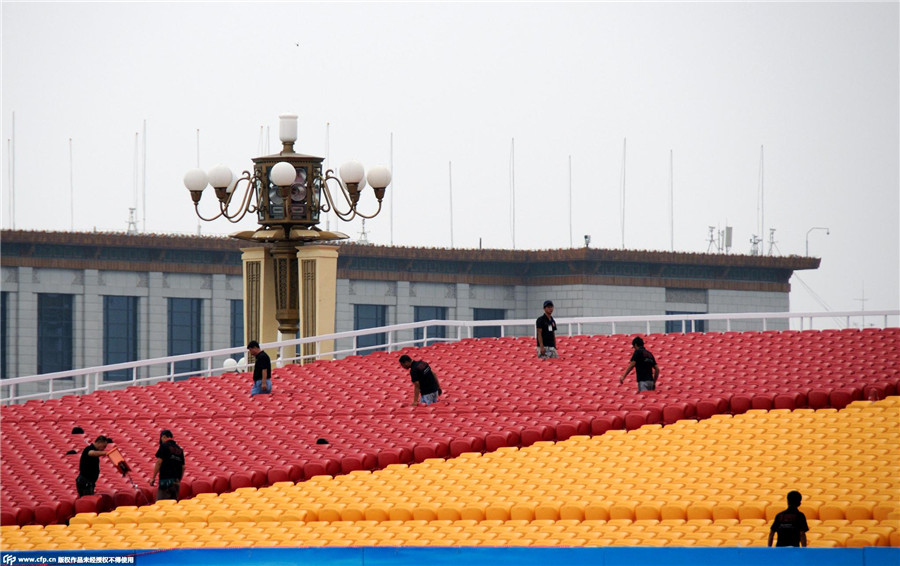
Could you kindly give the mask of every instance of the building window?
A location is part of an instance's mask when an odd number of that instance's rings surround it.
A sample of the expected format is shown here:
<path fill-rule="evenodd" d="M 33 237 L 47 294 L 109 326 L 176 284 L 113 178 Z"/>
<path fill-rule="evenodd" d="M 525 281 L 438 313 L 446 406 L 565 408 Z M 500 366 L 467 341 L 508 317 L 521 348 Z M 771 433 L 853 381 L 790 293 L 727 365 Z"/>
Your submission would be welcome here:
<path fill-rule="evenodd" d="M 103 296 L 104 365 L 134 361 L 138 359 L 138 297 L 128 296 Z M 124 369 L 106 372 L 104 378 L 111 381 L 123 381 L 132 379 L 132 370 Z"/>
<path fill-rule="evenodd" d="M 488 320 L 501 320 L 505 319 L 505 309 L 481 308 L 475 308 L 473 311 L 473 318 L 475 321 Z M 476 338 L 501 337 L 501 327 L 497 326 L 491 326 L 489 327 L 475 327 L 472 335 Z"/>
<path fill-rule="evenodd" d="M 73 361 L 73 295 L 67 294 L 38 294 L 38 373 L 41 374 L 71 370 L 74 366 Z"/>
<path fill-rule="evenodd" d="M 8 377 L 8 352 L 9 352 L 7 340 L 8 326 L 8 314 L 9 292 L 0 292 L 0 352 L 3 352 L 0 356 L 0 379 L 4 379 Z"/>
<path fill-rule="evenodd" d="M 665 322 L 665 333 L 675 333 L 706 332 L 706 327 L 707 321 L 703 320 L 676 320 L 672 321 L 670 320 Z M 699 312 L 666 311 L 666 315 L 699 314 L 706 314 Z"/>
<path fill-rule="evenodd" d="M 383 305 L 354 305 L 354 329 L 357 330 L 386 326 L 387 322 L 387 307 Z M 384 348 L 375 348 L 386 343 L 386 333 L 378 333 L 357 337 L 357 348 L 362 351 L 359 352 L 362 356 L 375 351 L 384 351 Z"/>
<path fill-rule="evenodd" d="M 201 351 L 201 313 L 202 299 L 188 298 L 169 298 L 168 303 L 168 355 L 172 356 L 181 354 L 196 353 Z M 182 373 L 199 371 L 201 367 L 201 359 L 197 359 L 175 363 L 175 373 Z M 187 379 L 188 376 L 181 376 L 178 380 Z"/>
<path fill-rule="evenodd" d="M 245 346 L 244 339 L 244 333 L 243 300 L 230 300 L 231 320 L 231 347 Z M 245 354 L 239 352 L 230 356 L 237 361 Z"/>
<path fill-rule="evenodd" d="M 418 322 L 430 320 L 447 320 L 447 307 L 421 306 L 416 306 L 414 309 L 414 322 Z M 425 343 L 426 346 L 434 343 L 438 340 L 430 340 L 432 338 L 446 338 L 446 326 L 430 326 L 426 327 L 429 340 Z M 421 340 L 424 336 L 423 328 L 418 328 L 414 330 L 414 340 Z"/>

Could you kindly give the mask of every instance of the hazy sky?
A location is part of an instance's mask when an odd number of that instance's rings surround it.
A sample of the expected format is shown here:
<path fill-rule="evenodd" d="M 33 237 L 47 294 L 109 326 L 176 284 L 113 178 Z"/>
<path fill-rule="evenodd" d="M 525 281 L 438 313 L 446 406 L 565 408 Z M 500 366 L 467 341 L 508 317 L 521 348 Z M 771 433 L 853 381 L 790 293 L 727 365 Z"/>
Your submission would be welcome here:
<path fill-rule="evenodd" d="M 583 245 L 583 236 L 590 233 L 593 247 L 622 247 L 621 193 L 625 139 L 625 247 L 668 251 L 672 232 L 675 250 L 706 252 L 709 226 L 734 227 L 733 253 L 749 253 L 751 236 L 775 227 L 776 253 L 804 255 L 808 239 L 810 254 L 822 258 L 821 269 L 798 275 L 832 309 L 868 309 L 897 308 L 900 303 L 900 11 L 896 3 L 16 3 L 2 2 L 2 227 L 35 230 L 123 231 L 135 202 L 140 228 L 159 233 L 197 233 L 198 223 L 181 177 L 198 159 L 204 170 L 220 162 L 238 172 L 251 168 L 251 158 L 267 152 L 278 152 L 277 115 L 286 111 L 300 114 L 299 152 L 328 157 L 331 167 L 353 157 L 367 165 L 390 162 L 392 134 L 394 178 L 383 214 L 365 225 L 374 244 L 450 247 L 462 247 L 555 248 Z M 795 276 L 791 296 L 792 311 L 824 310 Z M 256 227 L 251 217 L 236 226 L 224 221 L 202 224 L 202 234 L 223 234 Z M 515 231 L 512 227 L 510 164 L 512 139 L 515 143 Z M 146 174 L 135 167 L 144 154 L 134 139 L 146 124 Z M 357 237 L 361 226 L 331 222 L 331 227 Z M 674 208 L 670 207 L 670 150 L 673 155 Z M 14 199 L 11 187 L 10 148 L 14 151 Z M 214 198 L 207 194 L 201 208 L 211 212 Z M 760 215 L 761 146 L 764 206 Z M 374 196 L 367 192 L 362 201 L 373 208 Z"/>

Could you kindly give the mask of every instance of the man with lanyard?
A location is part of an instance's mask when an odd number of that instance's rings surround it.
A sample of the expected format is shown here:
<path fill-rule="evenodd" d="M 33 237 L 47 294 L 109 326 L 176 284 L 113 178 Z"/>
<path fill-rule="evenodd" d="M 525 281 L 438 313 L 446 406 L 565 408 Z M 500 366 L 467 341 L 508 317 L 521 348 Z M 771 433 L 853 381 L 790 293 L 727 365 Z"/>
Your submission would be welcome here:
<path fill-rule="evenodd" d="M 160 434 L 160 446 L 156 453 L 157 460 L 154 467 L 153 475 L 148 485 L 153 486 L 158 474 L 159 476 L 159 484 L 157 494 L 157 500 L 171 499 L 178 500 L 185 464 L 184 451 L 174 440 L 172 432 L 164 429 Z"/>
<path fill-rule="evenodd" d="M 658 379 L 659 369 L 655 359 L 650 351 L 645 349 L 643 340 L 639 337 L 635 337 L 632 342 L 634 352 L 631 357 L 630 362 L 620 380 L 620 386 L 632 369 L 635 369 L 638 383 L 638 393 L 645 391 L 651 391 L 655 390 L 655 384 Z"/>
<path fill-rule="evenodd" d="M 255 357 L 253 377 L 253 385 L 251 389 L 251 397 L 260 394 L 269 394 L 272 392 L 271 373 L 271 360 L 267 353 L 261 349 L 258 342 L 254 340 L 248 343 L 248 352 Z"/>
<path fill-rule="evenodd" d="M 399 358 L 399 362 L 402 368 L 410 370 L 411 379 L 414 385 L 413 399 L 412 406 L 417 406 L 420 399 L 423 404 L 428 405 L 437 402 L 442 392 L 436 375 L 431 369 L 428 363 L 424 361 L 413 361 L 408 355 L 404 355 Z"/>
<path fill-rule="evenodd" d="M 537 319 L 536 324 L 537 356 L 541 359 L 545 359 L 558 358 L 555 339 L 557 327 L 556 322 L 552 315 L 554 308 L 553 302 L 547 299 L 543 304 L 544 314 Z"/>
<path fill-rule="evenodd" d="M 109 454 L 106 448 L 110 440 L 105 435 L 100 435 L 94 442 L 90 444 L 82 451 L 79 463 L 79 474 L 76 479 L 76 486 L 79 497 L 86 496 L 94 494 L 95 486 L 100 474 L 100 458 Z"/>

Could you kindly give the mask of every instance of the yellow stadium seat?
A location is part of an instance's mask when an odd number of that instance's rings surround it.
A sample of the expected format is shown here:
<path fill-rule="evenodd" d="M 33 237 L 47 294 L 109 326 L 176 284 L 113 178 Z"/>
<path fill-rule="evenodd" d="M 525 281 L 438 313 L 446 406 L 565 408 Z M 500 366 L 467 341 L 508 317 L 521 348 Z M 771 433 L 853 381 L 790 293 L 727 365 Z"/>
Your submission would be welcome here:
<path fill-rule="evenodd" d="M 848 506 L 846 503 L 836 502 L 829 502 L 820 506 L 818 510 L 818 518 L 825 521 L 830 520 L 842 520 L 846 519 L 846 511 Z"/>
<path fill-rule="evenodd" d="M 608 502 L 602 502 L 594 501 L 587 504 L 584 509 L 584 514 L 585 520 L 599 520 L 608 521 L 610 517 L 609 513 L 610 505 Z"/>
<path fill-rule="evenodd" d="M 660 509 L 660 520 L 685 520 L 687 517 L 687 504 L 680 502 L 670 502 L 662 505 Z"/>
<path fill-rule="evenodd" d="M 712 509 L 712 517 L 714 521 L 718 522 L 725 519 L 729 519 L 740 520 L 740 510 L 737 505 L 730 503 L 724 503 L 720 502 L 715 504 Z"/>
<path fill-rule="evenodd" d="M 879 546 L 880 538 L 877 534 L 858 534 L 852 536 L 845 541 L 845 547 L 862 547 Z"/>
<path fill-rule="evenodd" d="M 687 520 L 713 520 L 713 509 L 711 505 L 706 503 L 693 503 L 687 507 L 686 516 Z"/>

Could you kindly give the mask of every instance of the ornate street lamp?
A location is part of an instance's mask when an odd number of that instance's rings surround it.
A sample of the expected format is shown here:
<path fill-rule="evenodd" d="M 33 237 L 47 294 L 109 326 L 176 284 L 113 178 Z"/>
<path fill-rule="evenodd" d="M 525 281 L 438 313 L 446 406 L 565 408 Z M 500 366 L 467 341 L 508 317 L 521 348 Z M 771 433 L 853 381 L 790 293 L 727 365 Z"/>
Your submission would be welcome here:
<path fill-rule="evenodd" d="M 297 246 L 311 243 L 347 239 L 347 234 L 320 230 L 317 225 L 321 214 L 333 211 L 341 220 L 350 221 L 357 217 L 371 219 L 380 212 L 385 191 L 391 180 L 391 172 L 384 166 L 371 167 L 367 176 L 360 162 L 350 161 L 339 167 L 340 178 L 330 170 L 323 172 L 323 158 L 295 153 L 293 145 L 297 138 L 297 116 L 293 114 L 280 115 L 280 137 L 283 147 L 280 153 L 253 159 L 253 172 L 246 171 L 236 180 L 228 167 L 217 165 L 207 172 L 194 168 L 185 174 L 184 183 L 191 195 L 197 216 L 207 222 L 223 217 L 233 223 L 239 222 L 248 214 L 255 214 L 260 227 L 253 231 L 243 231 L 230 234 L 234 238 L 260 243 L 272 244 L 270 251 L 275 269 L 276 316 L 281 333 L 293 336 L 298 331 L 299 313 Z M 207 186 L 212 186 L 218 201 L 218 211 L 210 215 L 201 214 L 199 203 Z M 361 194 L 367 183 L 373 188 L 378 207 L 369 215 L 358 209 Z M 330 181 L 335 191 L 329 188 Z"/>

